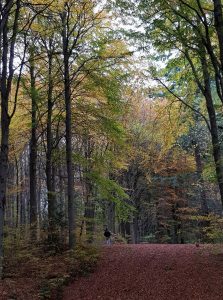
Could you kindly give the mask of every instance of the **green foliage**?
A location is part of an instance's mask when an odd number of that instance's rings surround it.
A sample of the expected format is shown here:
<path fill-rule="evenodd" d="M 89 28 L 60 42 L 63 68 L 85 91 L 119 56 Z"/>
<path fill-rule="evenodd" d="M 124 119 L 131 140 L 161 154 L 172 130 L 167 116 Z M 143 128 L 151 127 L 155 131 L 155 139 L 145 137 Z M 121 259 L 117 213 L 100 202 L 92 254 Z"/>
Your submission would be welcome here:
<path fill-rule="evenodd" d="M 130 205 L 128 200 L 129 198 L 128 194 L 125 191 L 115 180 L 108 178 L 105 174 L 105 176 L 97 172 L 93 172 L 87 175 L 87 177 L 93 182 L 94 182 L 97 188 L 98 199 L 101 199 L 101 201 L 106 200 L 113 201 L 116 205 L 116 210 L 117 218 L 120 220 L 127 220 L 128 218 L 134 210 L 134 206 Z"/>
<path fill-rule="evenodd" d="M 128 236 L 124 237 L 126 238 L 123 237 L 119 234 L 113 234 L 112 237 L 112 244 L 127 244 L 128 238 Z"/>
<path fill-rule="evenodd" d="M 217 181 L 215 167 L 213 163 L 214 162 L 208 162 L 210 163 L 206 163 L 204 168 L 203 175 L 205 179 L 206 180 L 212 183 L 216 183 Z"/>
<path fill-rule="evenodd" d="M 87 246 L 89 247 L 78 245 L 75 250 L 66 252 L 64 255 L 64 260 L 67 266 L 69 266 L 65 274 L 59 274 L 54 278 L 46 278 L 41 282 L 40 287 L 39 296 L 41 300 L 54 299 L 62 299 L 64 286 L 68 284 L 76 278 L 80 276 L 84 276 L 88 274 L 94 270 L 97 263 L 99 254 L 97 249 L 92 247 Z"/>
<path fill-rule="evenodd" d="M 223 218 L 220 216 L 214 214 L 210 214 L 206 219 L 205 217 L 205 221 L 207 221 L 209 226 L 206 227 L 204 231 L 206 235 L 208 242 L 213 243 L 223 243 Z"/>
<path fill-rule="evenodd" d="M 151 233 L 151 234 L 143 236 L 142 242 L 149 243 L 156 243 L 157 242 L 155 234 Z"/>

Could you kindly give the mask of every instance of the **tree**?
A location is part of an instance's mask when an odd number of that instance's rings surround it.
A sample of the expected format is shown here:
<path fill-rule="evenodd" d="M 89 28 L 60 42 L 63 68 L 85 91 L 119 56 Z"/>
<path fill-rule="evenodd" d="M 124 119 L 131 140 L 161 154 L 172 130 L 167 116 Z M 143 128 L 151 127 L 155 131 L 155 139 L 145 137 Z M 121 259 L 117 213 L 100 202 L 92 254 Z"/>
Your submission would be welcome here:
<path fill-rule="evenodd" d="M 171 1 L 141 1 L 137 3 L 133 1 L 130 5 L 123 1 L 118 1 L 121 8 L 129 8 L 125 11 L 129 12 L 133 10 L 135 15 L 143 22 L 145 30 L 145 35 L 147 39 L 159 53 L 165 53 L 164 57 L 168 66 L 163 73 L 154 75 L 157 80 L 174 96 L 180 101 L 189 107 L 194 110 L 194 104 L 188 102 L 187 94 L 192 94 L 184 80 L 195 80 L 198 90 L 194 90 L 194 100 L 197 91 L 203 95 L 206 105 L 210 125 L 206 122 L 211 133 L 215 166 L 221 199 L 223 204 L 223 169 L 220 138 L 217 119 L 216 99 L 214 99 L 214 90 L 216 89 L 219 101 L 222 103 L 222 79 L 221 50 L 222 12 L 218 1 L 214 1 L 214 7 L 212 1 L 183 1 L 179 0 L 173 6 Z M 215 47 L 217 41 L 220 47 Z M 215 18 L 215 23 L 212 22 Z"/>
<path fill-rule="evenodd" d="M 9 130 L 10 122 L 14 112 L 14 110 L 12 114 L 9 111 L 9 99 L 11 92 L 13 79 L 15 70 L 13 66 L 15 57 L 15 51 L 16 43 L 18 32 L 18 25 L 20 17 L 21 1 L 13 1 L 1 2 L 0 7 L 0 11 L 1 15 L 0 20 L 0 53 L 1 59 L 0 68 L 1 72 L 0 76 L 1 80 L 1 138 L 0 161 L 0 279 L 3 275 L 3 239 L 4 221 L 4 217 L 6 198 L 6 186 L 8 171 L 8 159 L 9 151 L 8 147 L 9 141 Z"/>

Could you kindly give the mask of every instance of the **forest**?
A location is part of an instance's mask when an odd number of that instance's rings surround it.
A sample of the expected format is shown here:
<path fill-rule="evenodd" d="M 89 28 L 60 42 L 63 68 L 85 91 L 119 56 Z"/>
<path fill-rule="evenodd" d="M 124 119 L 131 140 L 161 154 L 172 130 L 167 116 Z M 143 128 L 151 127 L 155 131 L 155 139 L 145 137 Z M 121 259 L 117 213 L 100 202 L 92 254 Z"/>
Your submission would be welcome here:
<path fill-rule="evenodd" d="M 49 295 L 48 277 L 55 279 L 56 268 L 64 270 L 65 265 L 78 264 L 89 272 L 98 259 L 97 248 L 105 244 L 104 231 L 106 227 L 112 233 L 112 244 L 175 244 L 218 244 L 223 243 L 223 6 L 222 0 L 0 0 L 0 215 L 0 299 L 62 299 L 56 294 Z M 41 279 L 39 298 L 31 297 L 29 293 L 25 296 L 20 290 L 27 272 Z M 44 271 L 47 264 L 52 267 L 49 274 Z M 146 298 L 117 298 L 110 299 L 150 299 Z M 1 296 L 2 291 L 7 284 L 7 292 Z M 9 297 L 10 288 L 15 293 Z"/>

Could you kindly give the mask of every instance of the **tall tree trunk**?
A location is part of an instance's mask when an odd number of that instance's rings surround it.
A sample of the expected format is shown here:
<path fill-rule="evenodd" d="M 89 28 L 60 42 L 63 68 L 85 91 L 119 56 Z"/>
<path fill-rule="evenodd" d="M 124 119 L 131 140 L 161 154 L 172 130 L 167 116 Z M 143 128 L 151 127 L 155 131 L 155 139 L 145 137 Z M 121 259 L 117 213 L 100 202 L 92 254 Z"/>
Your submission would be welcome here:
<path fill-rule="evenodd" d="M 1 74 L 1 138 L 0 161 L 0 279 L 3 275 L 3 242 L 4 222 L 4 218 L 6 199 L 6 183 L 8 172 L 8 153 L 9 131 L 9 126 L 10 122 L 8 114 L 8 104 L 7 81 L 7 69 L 8 63 L 7 59 L 8 53 L 8 29 L 6 24 L 3 28 L 2 33 L 2 37 L 3 41 L 1 46 L 3 47 L 1 55 L 1 61 L 2 59 L 1 66 L 2 67 Z"/>
<path fill-rule="evenodd" d="M 47 186 L 48 208 L 48 219 L 49 225 L 48 238 L 50 243 L 54 243 L 58 240 L 56 232 L 56 202 L 55 189 L 53 169 L 53 161 L 52 157 L 53 151 L 53 142 L 52 123 L 53 101 L 53 80 L 52 75 L 53 59 L 51 50 L 50 48 L 48 56 L 48 101 L 47 124 L 47 142 L 46 165 L 46 180 Z M 49 43 L 51 44 L 51 39 Z"/>
<path fill-rule="evenodd" d="M 85 214 L 84 214 L 86 226 L 86 231 L 87 241 L 92 244 L 94 237 L 94 225 L 95 219 L 94 221 L 95 215 L 94 186 L 91 179 L 89 178 L 89 174 L 91 174 L 92 168 L 91 160 L 92 154 L 91 138 L 90 138 L 88 133 L 86 131 L 83 138 L 83 148 L 85 160 L 85 164 L 86 164 L 83 170 L 84 175 L 85 195 Z"/>
<path fill-rule="evenodd" d="M 198 78 L 193 64 L 187 53 L 186 56 L 192 68 L 194 74 L 195 80 L 206 101 L 206 106 L 210 122 L 210 128 L 212 143 L 213 151 L 213 155 L 218 184 L 221 198 L 221 202 L 223 206 L 223 160 L 219 135 L 219 131 L 217 122 L 216 113 L 213 100 L 211 86 L 211 80 L 208 66 L 207 55 L 206 50 L 201 40 L 200 43 L 200 60 L 202 68 L 203 78 L 203 85 Z M 215 58 L 212 59 L 212 50 L 211 46 L 206 49 L 212 60 L 212 64 L 216 70 L 215 62 Z M 219 97 L 221 100 L 221 95 L 218 90 Z M 220 80 L 220 75 L 215 74 Z"/>
<path fill-rule="evenodd" d="M 135 214 L 132 218 L 132 220 L 130 224 L 131 238 L 131 243 L 133 244 L 137 244 L 139 243 L 138 224 L 138 219 L 136 215 Z"/>
<path fill-rule="evenodd" d="M 95 209 L 95 204 L 92 198 L 90 197 L 89 196 L 85 204 L 85 215 L 86 229 L 87 241 L 90 243 L 92 243 L 94 239 L 94 227 Z"/>
<path fill-rule="evenodd" d="M 112 231 L 114 234 L 116 230 L 115 229 L 115 203 L 111 201 L 108 201 L 107 214 L 107 219 L 108 219 L 107 223 L 108 229 Z"/>
<path fill-rule="evenodd" d="M 93 186 L 91 181 L 86 175 L 85 180 L 85 190 L 86 194 L 85 207 L 85 211 L 84 218 L 85 216 L 86 229 L 87 241 L 90 243 L 92 243 L 94 239 L 94 230 L 95 206 L 94 195 Z M 88 148 L 88 146 L 85 152 L 85 156 L 87 153 L 88 158 L 90 158 L 90 156 L 88 156 L 89 153 Z M 85 172 L 88 176 L 89 172 L 89 168 L 87 167 L 85 171 Z"/>
<path fill-rule="evenodd" d="M 66 210 L 65 206 L 66 200 L 64 189 L 63 178 L 63 169 L 62 171 L 63 166 L 60 160 L 59 164 L 59 168 L 58 189 L 59 196 L 58 206 L 58 212 L 60 215 L 62 219 L 62 223 L 64 223 L 66 218 Z M 63 225 L 62 227 L 64 227 Z"/>
<path fill-rule="evenodd" d="M 179 223 L 179 219 L 178 219 L 176 211 L 178 207 L 177 203 L 173 203 L 171 209 L 173 224 L 173 230 L 172 243 L 174 244 L 178 244 L 179 242 L 179 231 L 180 227 Z"/>
<path fill-rule="evenodd" d="M 18 160 L 16 156 L 15 155 L 15 160 L 16 176 L 16 228 L 18 228 L 19 224 L 19 169 Z"/>
<path fill-rule="evenodd" d="M 134 243 L 137 244 L 139 243 L 139 230 L 138 217 L 136 213 L 133 218 L 133 229 Z"/>
<path fill-rule="evenodd" d="M 210 75 L 208 71 L 208 67 L 205 52 L 204 51 L 201 60 L 204 83 L 204 89 L 203 93 L 205 97 L 206 101 L 206 105 L 209 117 L 210 122 L 211 134 L 213 150 L 213 158 L 214 156 L 215 167 L 218 183 L 221 198 L 222 206 L 223 204 L 223 160 L 220 141 L 219 139 L 219 135 L 217 122 L 215 109 L 212 96 L 211 90 Z"/>
<path fill-rule="evenodd" d="M 25 184 L 26 180 L 25 176 L 26 160 L 24 159 L 24 155 L 27 153 L 25 152 L 26 153 L 22 155 L 21 159 L 20 170 L 20 192 L 19 196 L 20 206 L 20 225 L 25 225 L 26 223 L 26 211 L 25 204 L 26 186 Z"/>
<path fill-rule="evenodd" d="M 219 44 L 220 54 L 221 68 L 222 73 L 223 71 L 223 18 L 222 5 L 222 1 L 220 0 L 213 0 L 214 4 L 214 10 L 215 26 L 217 33 Z M 221 92 L 223 92 L 222 90 Z"/>
<path fill-rule="evenodd" d="M 30 219 L 31 235 L 31 239 L 36 241 L 37 237 L 37 196 L 36 192 L 37 186 L 37 134 L 37 95 L 35 77 L 34 49 L 32 47 L 30 50 L 30 69 L 31 91 L 31 99 L 32 105 L 31 103 L 32 108 L 31 117 L 31 129 L 30 152 L 30 176 L 29 180 L 30 186 Z"/>
<path fill-rule="evenodd" d="M 204 188 L 204 181 L 202 173 L 203 171 L 203 167 L 200 150 L 199 144 L 195 143 L 194 153 L 195 157 L 196 166 L 198 183 L 199 185 L 200 194 L 201 202 L 201 206 L 202 214 L 207 215 L 208 215 L 209 212 L 207 202 L 206 194 Z"/>
<path fill-rule="evenodd" d="M 62 28 L 63 50 L 64 76 L 64 94 L 65 98 L 66 118 L 65 122 L 66 128 L 66 158 L 67 168 L 68 184 L 67 188 L 68 202 L 68 211 L 69 233 L 69 246 L 71 249 L 74 248 L 76 241 L 75 231 L 75 227 L 74 198 L 74 174 L 72 158 L 72 120 L 71 97 L 71 86 L 70 77 L 69 58 L 70 54 L 69 53 L 69 37 L 67 33 L 67 19 L 68 17 L 66 11 L 62 15 L 62 22 L 63 30 Z"/>
<path fill-rule="evenodd" d="M 4 107 L 4 103 L 5 99 L 2 97 L 1 100 L 2 105 L 1 106 L 1 141 L 0 162 L 0 278 L 2 278 L 3 274 L 3 245 L 4 223 L 4 215 L 5 211 L 6 195 L 6 183 L 8 172 L 8 151 L 9 129 L 9 120 L 6 112 L 7 112 Z"/>
<path fill-rule="evenodd" d="M 1 83 L 0 81 L 1 109 L 1 125 L 0 164 L 0 280 L 3 276 L 3 244 L 4 222 L 4 218 L 6 198 L 6 184 L 8 173 L 9 135 L 9 131 L 10 119 L 8 108 L 9 100 L 14 72 L 13 64 L 14 60 L 14 55 L 15 43 L 18 30 L 18 22 L 20 10 L 20 1 L 18 0 L 14 3 L 15 2 L 11 0 L 7 2 L 7 6 L 4 6 L 0 0 L 0 9 L 1 13 L 0 22 L 0 71 Z M 8 19 L 11 17 L 12 10 L 15 3 L 15 13 L 13 21 Z M 9 32 L 9 25 L 13 24 L 12 35 Z M 4 8 L 4 14 L 2 13 Z"/>

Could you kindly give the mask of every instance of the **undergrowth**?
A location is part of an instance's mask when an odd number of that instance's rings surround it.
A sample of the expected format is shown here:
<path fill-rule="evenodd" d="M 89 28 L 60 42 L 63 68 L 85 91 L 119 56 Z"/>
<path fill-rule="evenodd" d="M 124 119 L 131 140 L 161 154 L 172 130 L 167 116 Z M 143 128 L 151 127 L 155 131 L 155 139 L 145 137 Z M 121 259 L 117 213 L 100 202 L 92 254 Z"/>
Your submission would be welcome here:
<path fill-rule="evenodd" d="M 63 288 L 79 276 L 83 276 L 93 271 L 97 263 L 99 252 L 97 248 L 90 246 L 79 245 L 73 250 L 65 250 L 58 254 L 51 251 L 47 251 L 43 245 L 36 245 L 26 244 L 26 246 L 22 246 L 14 245 L 14 250 L 9 252 L 6 246 L 6 255 L 4 269 L 5 277 L 0 283 L 0 293 L 2 296 L 1 300 L 9 299 L 22 300 L 38 299 L 39 300 L 57 300 L 62 299 Z"/>

